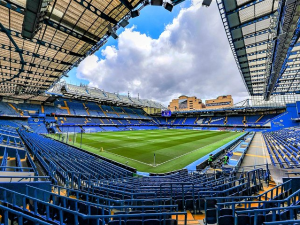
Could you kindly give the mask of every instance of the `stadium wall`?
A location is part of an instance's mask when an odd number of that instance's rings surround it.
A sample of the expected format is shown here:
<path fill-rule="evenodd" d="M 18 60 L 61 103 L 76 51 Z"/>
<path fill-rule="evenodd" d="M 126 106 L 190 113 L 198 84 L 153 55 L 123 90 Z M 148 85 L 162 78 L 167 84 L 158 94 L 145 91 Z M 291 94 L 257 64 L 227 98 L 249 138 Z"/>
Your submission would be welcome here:
<path fill-rule="evenodd" d="M 286 104 L 286 112 L 283 113 L 274 118 L 270 123 L 271 123 L 271 128 L 267 131 L 274 131 L 284 128 L 292 127 L 300 124 L 292 120 L 292 118 L 296 118 L 299 116 L 297 110 L 297 105 L 299 105 L 299 102 L 295 102 L 297 103 Z"/>

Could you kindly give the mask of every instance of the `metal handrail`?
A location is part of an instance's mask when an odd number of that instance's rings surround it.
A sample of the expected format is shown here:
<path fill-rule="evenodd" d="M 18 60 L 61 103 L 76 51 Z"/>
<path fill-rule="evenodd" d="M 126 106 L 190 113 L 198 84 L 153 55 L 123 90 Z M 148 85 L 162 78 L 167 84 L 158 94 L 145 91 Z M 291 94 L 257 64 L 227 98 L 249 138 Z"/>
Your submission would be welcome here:
<path fill-rule="evenodd" d="M 290 213 L 289 212 L 290 219 L 293 219 L 295 214 L 295 211 L 293 210 L 297 210 L 300 209 L 300 206 L 290 206 L 285 208 L 279 207 L 275 208 L 259 209 L 248 210 L 238 211 L 236 213 L 237 215 L 242 214 L 246 214 L 250 213 L 253 214 L 254 212 L 254 225 L 257 225 L 258 218 L 258 214 L 264 213 L 263 214 L 265 215 L 271 211 L 272 213 L 272 220 L 276 221 L 276 210 L 277 211 L 280 213 L 281 210 L 289 211 Z M 279 224 L 283 224 L 281 223 L 285 221 L 277 221 Z M 293 222 L 294 223 L 295 219 Z"/>
<path fill-rule="evenodd" d="M 99 199 L 107 201 L 109 206 L 111 202 L 118 203 L 123 204 L 121 203 L 132 202 L 141 202 L 150 200 L 148 199 L 131 199 L 119 200 L 107 198 L 97 195 L 93 195 L 88 193 L 79 191 L 75 189 L 70 189 L 54 185 L 51 187 L 58 188 L 58 194 L 42 189 L 33 186 L 27 185 L 25 186 L 48 193 L 52 195 L 62 196 L 60 194 L 60 189 L 67 189 L 67 193 L 70 194 L 71 191 L 74 192 Z M 171 198 L 151 198 L 152 201 L 166 201 L 171 200 Z M 78 195 L 79 194 L 76 194 L 77 200 L 79 200 Z M 63 196 L 66 197 L 71 198 L 68 196 Z"/>

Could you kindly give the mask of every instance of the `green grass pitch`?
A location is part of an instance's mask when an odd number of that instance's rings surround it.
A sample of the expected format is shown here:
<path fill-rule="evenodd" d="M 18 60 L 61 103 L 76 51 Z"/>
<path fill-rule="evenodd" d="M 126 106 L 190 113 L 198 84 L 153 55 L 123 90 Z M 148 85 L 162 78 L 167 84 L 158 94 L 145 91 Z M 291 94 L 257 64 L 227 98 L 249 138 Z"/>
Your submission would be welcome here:
<path fill-rule="evenodd" d="M 104 132 L 100 133 L 87 133 L 82 135 L 82 148 L 94 153 L 119 162 L 135 168 L 139 171 L 159 173 L 172 171 L 183 168 L 203 156 L 241 135 L 241 133 L 232 132 L 214 131 L 180 130 L 140 130 L 138 131 Z M 75 146 L 79 147 L 81 139 L 79 134 L 77 134 Z M 70 144 L 73 144 L 72 135 L 70 135 Z M 156 156 L 155 165 L 154 164 L 154 152 Z M 101 148 L 103 148 L 104 152 L 101 152 Z"/>

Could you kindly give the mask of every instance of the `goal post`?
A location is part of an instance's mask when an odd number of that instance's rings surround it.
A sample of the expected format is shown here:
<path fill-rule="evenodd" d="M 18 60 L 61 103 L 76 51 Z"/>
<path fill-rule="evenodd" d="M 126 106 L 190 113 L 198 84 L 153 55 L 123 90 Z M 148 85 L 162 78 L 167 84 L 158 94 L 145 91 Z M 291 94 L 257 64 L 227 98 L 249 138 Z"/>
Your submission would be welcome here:
<path fill-rule="evenodd" d="M 59 134 L 58 139 L 58 140 L 71 145 L 75 144 L 77 139 L 77 133 L 75 132 L 67 132 Z"/>

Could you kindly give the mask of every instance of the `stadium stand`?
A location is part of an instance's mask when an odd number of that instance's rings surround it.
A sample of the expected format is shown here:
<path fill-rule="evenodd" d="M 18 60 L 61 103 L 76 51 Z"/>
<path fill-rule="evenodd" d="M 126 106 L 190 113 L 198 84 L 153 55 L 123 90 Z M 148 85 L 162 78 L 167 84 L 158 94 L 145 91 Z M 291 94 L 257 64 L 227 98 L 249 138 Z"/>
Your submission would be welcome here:
<path fill-rule="evenodd" d="M 95 54 L 108 40 L 109 36 L 117 37 L 116 29 L 123 27 L 147 5 L 162 5 L 169 11 L 182 0 L 161 1 L 117 0 L 106 1 L 64 0 L 8 1 L 0 0 L 1 19 L 0 24 L 1 63 L 0 108 L 0 225 L 25 225 L 49 224 L 72 225 L 199 225 L 207 224 L 228 225 L 264 225 L 299 224 L 300 200 L 300 160 L 300 109 L 298 64 L 300 19 L 299 14 L 300 1 L 250 0 L 216 0 L 229 43 L 243 80 L 251 98 L 231 107 L 172 112 L 156 101 L 111 92 L 85 85 L 73 85 L 59 80 L 64 77 L 86 57 Z M 117 134 L 111 138 L 117 149 L 123 147 L 117 142 L 132 143 L 130 139 L 141 146 L 130 146 L 125 150 L 135 154 L 141 154 L 156 146 L 152 144 L 159 135 L 153 131 L 147 131 L 152 138 L 146 144 L 137 138 L 144 133 L 140 130 L 166 130 L 165 136 L 171 135 L 169 140 L 161 140 L 162 146 L 168 150 L 163 156 L 167 160 L 156 165 L 155 154 L 159 155 L 160 151 L 154 152 L 153 170 L 172 159 L 170 155 L 182 149 L 180 139 L 201 134 L 207 137 L 202 147 L 194 138 L 187 138 L 188 145 L 195 146 L 195 150 L 187 151 L 180 155 L 177 162 L 181 166 L 182 156 L 198 151 L 204 155 L 200 158 L 192 154 L 192 163 L 178 170 L 159 173 L 139 171 L 129 165 L 127 160 L 137 160 L 96 148 L 88 151 L 74 144 L 76 137 L 84 133 L 90 135 L 88 142 L 94 142 L 93 136 L 100 135 L 102 141 L 106 134 Z M 133 135 L 122 136 L 119 131 L 130 131 Z M 211 0 L 204 0 L 202 6 L 210 6 Z M 231 139 L 221 138 L 223 134 L 230 134 Z M 89 134 L 89 133 L 114 131 L 111 133 Z M 114 160 L 107 157 L 107 153 L 113 155 Z M 178 132 L 176 137 L 171 136 L 173 131 Z M 140 162 L 144 167 L 151 164 Z M 215 148 L 219 142 L 225 143 Z M 116 157 L 122 158 L 120 163 Z M 214 141 L 207 141 L 211 137 Z"/>
<path fill-rule="evenodd" d="M 4 222 L 31 224 L 86 224 L 161 225 L 166 224 L 170 225 L 196 223 L 227 225 L 236 223 L 261 224 L 265 222 L 284 221 L 297 219 L 299 192 L 294 180 L 287 178 L 277 184 L 271 179 L 274 172 L 270 165 L 254 165 L 248 168 L 241 166 L 250 154 L 248 152 L 255 133 L 250 132 L 235 140 L 226 148 L 222 147 L 216 150 L 215 160 L 211 167 L 207 166 L 208 154 L 202 162 L 204 167 L 197 167 L 197 171 L 189 171 L 185 169 L 164 174 L 150 174 L 150 176 L 136 176 L 136 169 L 88 152 L 65 143 L 69 139 L 74 140 L 72 133 L 173 128 L 174 129 L 188 129 L 250 131 L 262 131 L 272 165 L 277 168 L 286 170 L 287 174 L 298 174 L 292 169 L 297 169 L 299 164 L 299 128 L 277 129 L 276 125 L 292 111 L 291 107 L 285 111 L 281 108 L 268 110 L 264 108 L 255 113 L 246 108 L 236 115 L 229 115 L 225 113 L 209 111 L 211 115 L 188 113 L 177 113 L 169 117 L 151 116 L 141 109 L 133 106 L 122 106 L 115 104 L 106 104 L 80 100 L 69 99 L 64 96 L 59 96 L 50 104 L 37 104 L 17 103 L 8 104 L 1 101 L 0 107 L 8 109 L 5 113 L 13 112 L 14 118 L 3 117 L 0 123 L 1 174 L 0 179 L 6 179 L 4 173 L 9 173 L 10 179 L 21 184 L 24 179 L 24 185 L 19 188 L 0 185 L 1 195 L 0 213 Z M 54 140 L 42 134 L 53 132 L 61 136 L 58 140 Z M 227 166 L 218 164 L 227 153 L 229 157 Z M 83 95 L 85 88 L 76 89 L 73 85 L 72 90 Z M 114 94 L 114 98 L 124 99 Z"/>
<path fill-rule="evenodd" d="M 285 168 L 290 168 L 297 167 L 297 165 L 299 165 L 300 150 L 299 137 L 300 132 L 299 128 L 295 128 L 283 129 L 278 131 L 272 132 L 265 132 L 264 134 L 264 138 L 267 144 L 267 148 L 270 155 L 270 157 L 274 166 L 279 163 L 280 167 Z"/>

